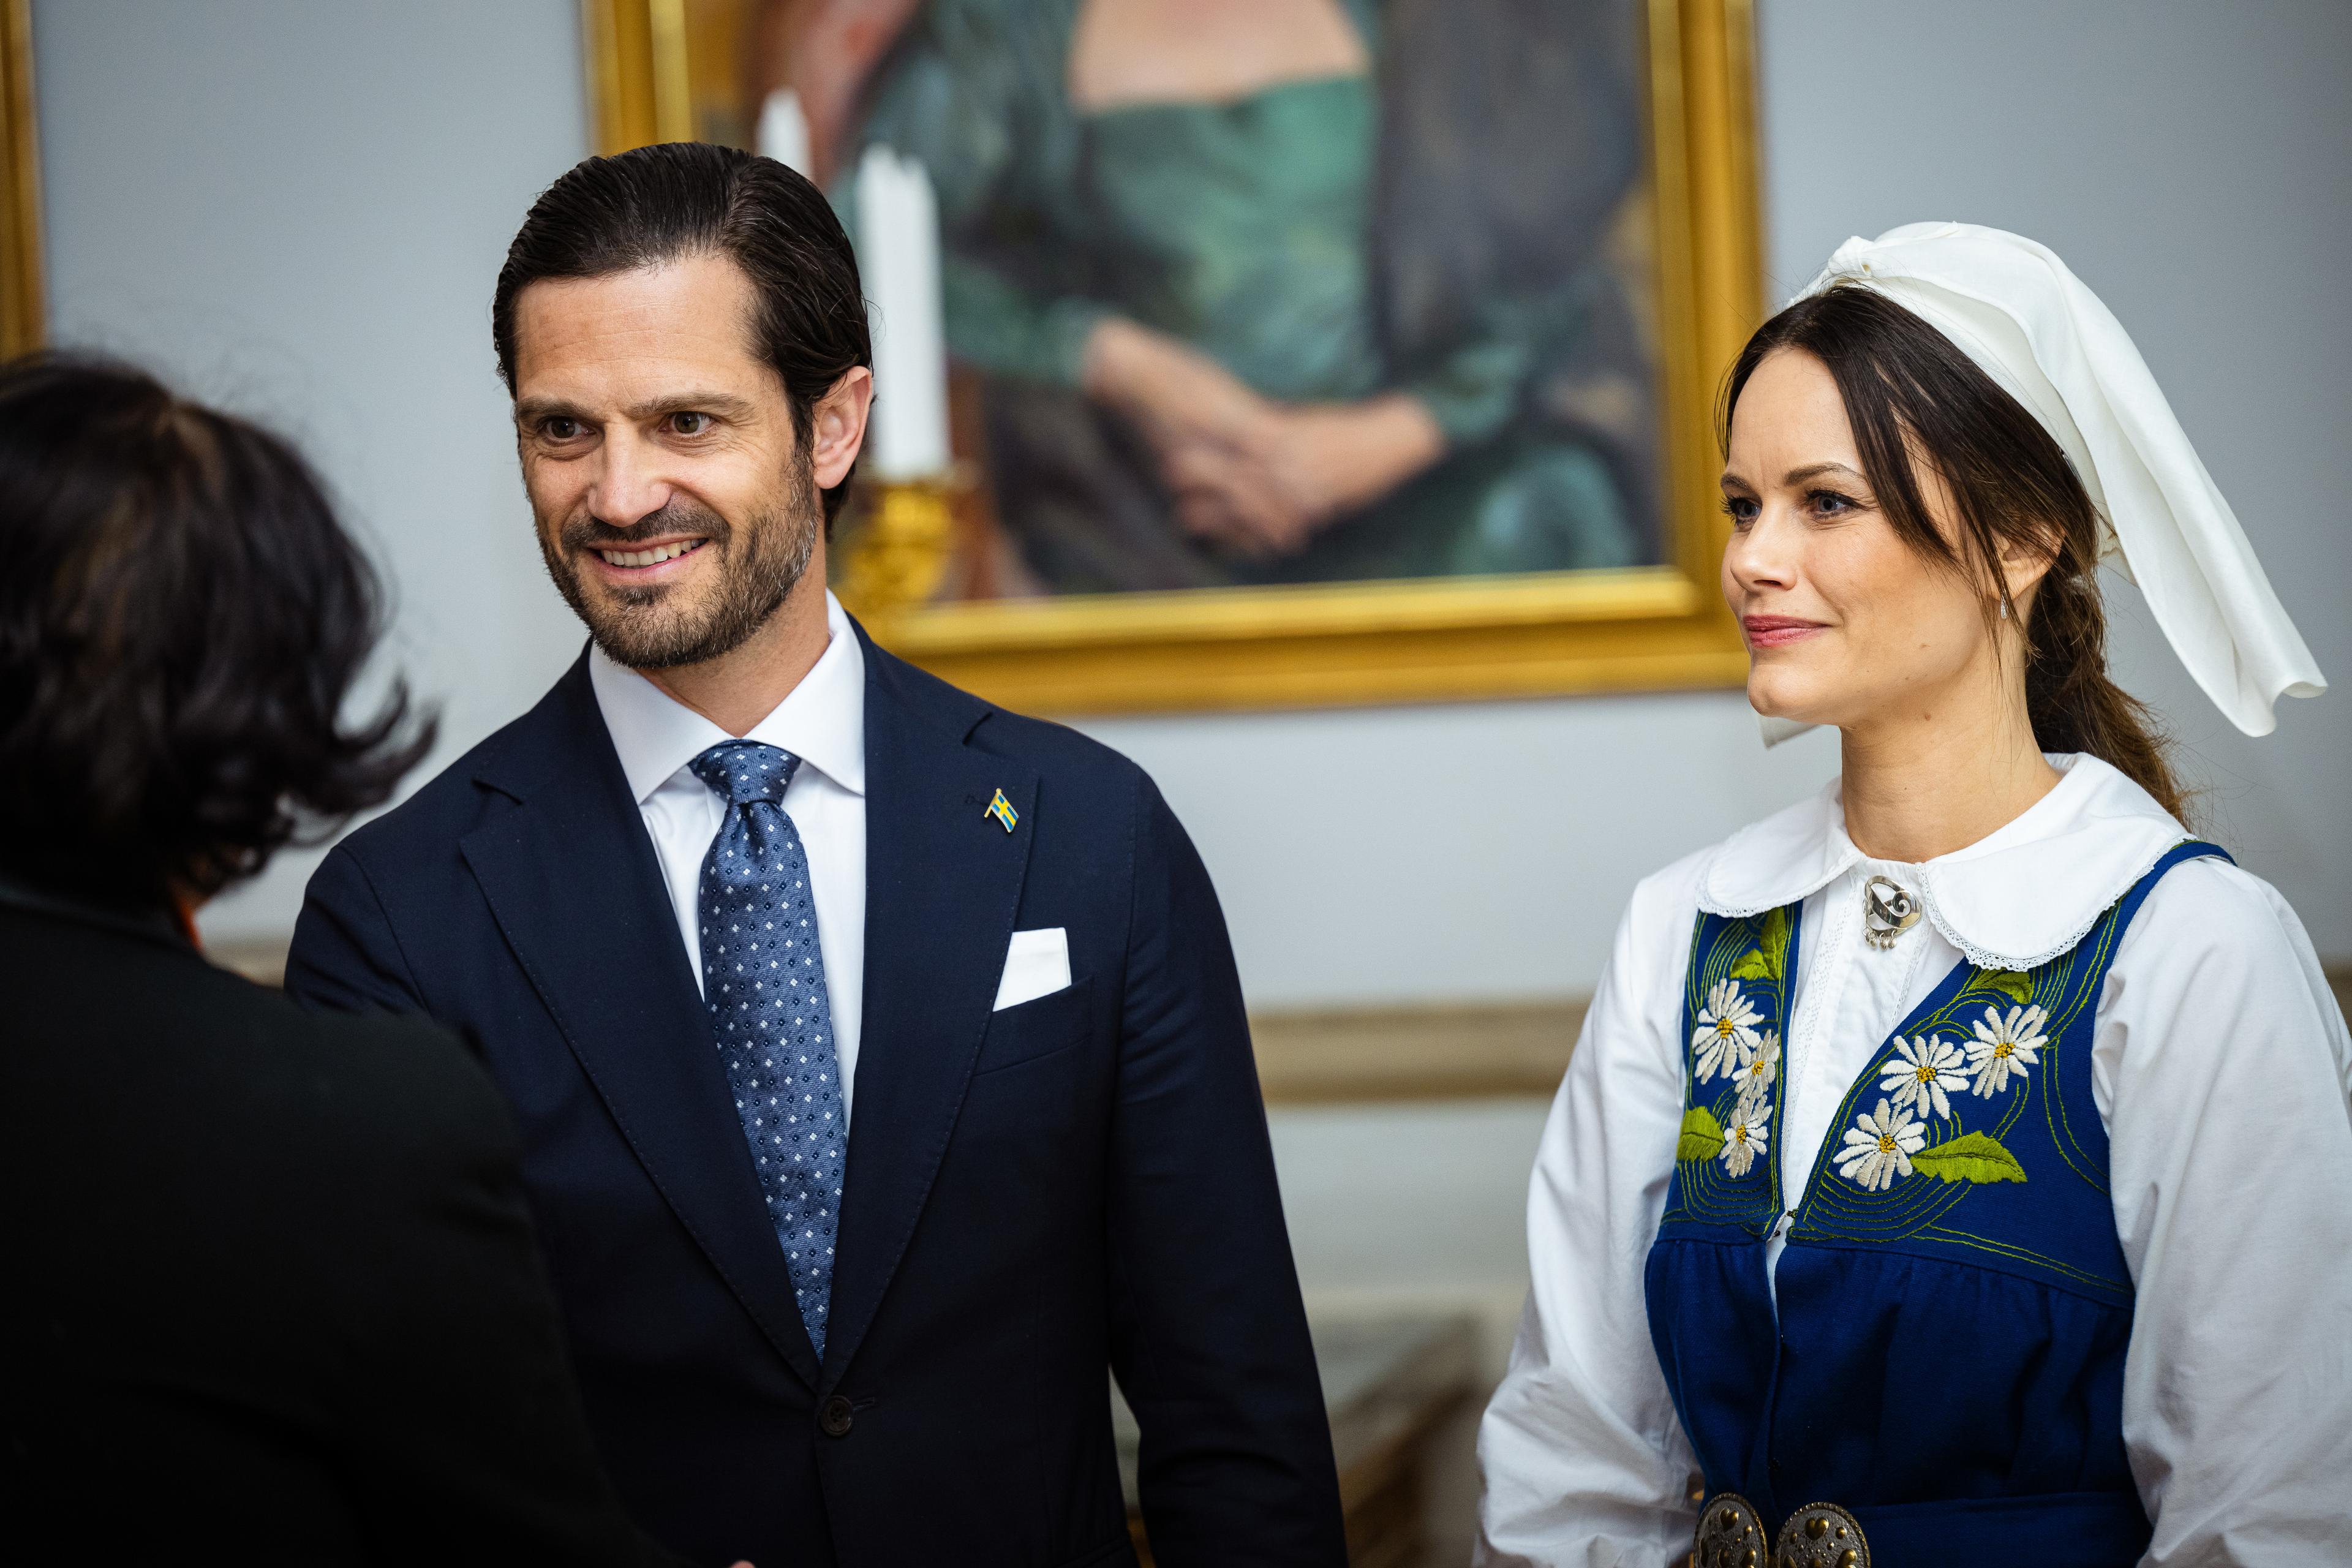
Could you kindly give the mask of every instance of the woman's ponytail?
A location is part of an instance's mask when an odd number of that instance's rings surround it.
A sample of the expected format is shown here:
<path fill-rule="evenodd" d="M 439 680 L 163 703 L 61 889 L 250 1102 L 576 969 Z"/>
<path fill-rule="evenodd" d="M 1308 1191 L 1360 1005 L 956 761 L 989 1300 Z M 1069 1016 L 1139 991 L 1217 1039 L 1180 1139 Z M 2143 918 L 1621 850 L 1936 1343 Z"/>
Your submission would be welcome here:
<path fill-rule="evenodd" d="M 2026 703 L 2037 745 L 2046 752 L 2085 752 L 2105 761 L 2146 790 L 2168 814 L 2185 821 L 2185 795 L 2168 761 L 2164 738 L 2148 708 L 2113 682 L 2106 669 L 2105 606 L 2094 568 L 2085 567 L 2069 539 L 2039 585 L 2027 623 Z"/>

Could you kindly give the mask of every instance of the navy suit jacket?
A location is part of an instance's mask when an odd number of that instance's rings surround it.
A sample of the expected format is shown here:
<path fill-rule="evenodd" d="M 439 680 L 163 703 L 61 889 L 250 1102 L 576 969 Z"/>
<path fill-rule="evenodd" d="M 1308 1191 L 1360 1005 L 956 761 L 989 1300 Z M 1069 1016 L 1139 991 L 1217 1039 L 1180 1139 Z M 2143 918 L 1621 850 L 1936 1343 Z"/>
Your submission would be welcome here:
<path fill-rule="evenodd" d="M 332 851 L 310 884 L 289 963 L 288 989 L 314 1006 L 425 1013 L 472 1042 L 509 1100 L 523 1136 L 525 1174 L 597 1443 L 627 1503 L 654 1535 L 693 1559 L 774 1568 L 1097 1564 L 1131 1562 L 1108 1414 L 1108 1367 L 1139 1417 L 1143 1510 L 1156 1557 L 1165 1566 L 1345 1563 L 1329 1435 L 1283 1218 L 1238 982 L 1213 887 L 1181 826 L 1139 768 L 1069 730 L 1002 712 L 866 642 L 867 900 L 864 1020 L 825 1359 L 814 1356 L 648 837 L 594 700 L 583 657 L 537 707 Z M 1070 987 L 992 1013 L 1011 933 L 1057 925 L 1068 933 Z M 983 813 L 1000 789 L 1019 816 L 1013 832 Z"/>

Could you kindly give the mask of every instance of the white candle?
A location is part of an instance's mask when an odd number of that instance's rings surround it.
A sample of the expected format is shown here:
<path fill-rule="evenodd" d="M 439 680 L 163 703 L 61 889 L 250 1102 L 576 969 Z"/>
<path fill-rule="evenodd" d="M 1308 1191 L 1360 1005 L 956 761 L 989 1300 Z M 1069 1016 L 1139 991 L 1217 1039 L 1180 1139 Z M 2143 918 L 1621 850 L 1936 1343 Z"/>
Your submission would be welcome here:
<path fill-rule="evenodd" d="M 939 263 L 939 229 L 934 189 L 921 163 L 878 145 L 866 148 L 858 169 L 856 192 L 858 221 L 857 247 L 875 348 L 875 405 L 869 440 L 874 471 L 885 480 L 938 479 L 950 468 L 946 366 Z"/>
<path fill-rule="evenodd" d="M 793 89 L 780 88 L 769 94 L 761 109 L 755 139 L 758 152 L 807 177 L 811 165 L 808 125 L 797 94 Z"/>

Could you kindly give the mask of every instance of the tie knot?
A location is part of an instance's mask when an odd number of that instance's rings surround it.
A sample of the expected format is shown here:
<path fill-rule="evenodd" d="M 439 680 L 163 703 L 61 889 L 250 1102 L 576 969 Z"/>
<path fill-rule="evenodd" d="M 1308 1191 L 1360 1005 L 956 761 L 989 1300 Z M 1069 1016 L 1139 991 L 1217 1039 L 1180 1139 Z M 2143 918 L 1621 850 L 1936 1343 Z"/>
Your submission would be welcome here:
<path fill-rule="evenodd" d="M 761 801 L 780 804 L 801 759 L 779 747 L 739 739 L 712 746 L 688 764 L 698 778 L 734 806 Z"/>

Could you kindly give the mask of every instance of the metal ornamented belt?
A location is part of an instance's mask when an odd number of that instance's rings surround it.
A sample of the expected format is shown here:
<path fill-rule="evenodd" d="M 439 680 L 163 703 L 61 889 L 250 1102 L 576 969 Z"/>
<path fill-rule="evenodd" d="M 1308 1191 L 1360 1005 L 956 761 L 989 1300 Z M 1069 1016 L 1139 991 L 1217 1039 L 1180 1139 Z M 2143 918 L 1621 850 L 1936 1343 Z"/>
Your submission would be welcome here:
<path fill-rule="evenodd" d="M 1850 1512 L 1834 1504 L 1818 1502 L 1806 1505 L 1786 1519 L 1767 1555 L 1764 1523 L 1753 1505 L 1739 1494 L 1726 1492 L 1706 1500 L 1701 1511 L 1691 1561 L 1694 1568 L 1870 1568 L 1871 1555 L 1862 1527 Z"/>

